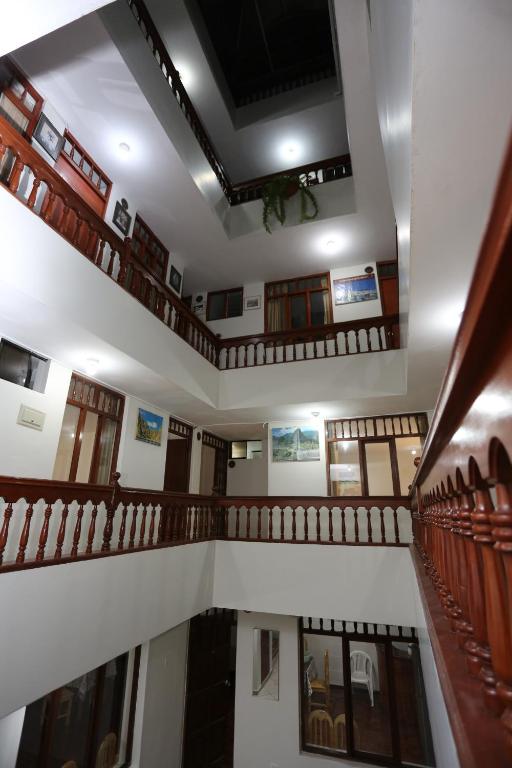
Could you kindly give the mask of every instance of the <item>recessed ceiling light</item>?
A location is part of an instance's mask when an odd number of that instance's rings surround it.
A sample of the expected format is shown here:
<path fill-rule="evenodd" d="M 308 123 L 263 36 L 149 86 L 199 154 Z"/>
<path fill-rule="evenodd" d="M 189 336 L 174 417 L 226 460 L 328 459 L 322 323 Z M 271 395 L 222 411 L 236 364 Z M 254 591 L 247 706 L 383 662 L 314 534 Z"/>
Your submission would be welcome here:
<path fill-rule="evenodd" d="M 124 153 L 126 153 L 130 152 L 130 146 L 129 144 L 125 142 L 121 142 L 119 145 L 119 149 Z"/>
<path fill-rule="evenodd" d="M 416 455 L 417 451 L 415 450 L 413 450 L 411 451 L 412 455 Z"/>
<path fill-rule="evenodd" d="M 99 368 L 99 360 L 95 358 L 87 358 L 84 363 L 84 369 L 87 375 L 93 377 L 95 376 Z"/>
<path fill-rule="evenodd" d="M 315 411 L 311 412 L 311 414 L 314 419 L 316 419 L 320 416 L 320 412 L 318 411 Z"/>

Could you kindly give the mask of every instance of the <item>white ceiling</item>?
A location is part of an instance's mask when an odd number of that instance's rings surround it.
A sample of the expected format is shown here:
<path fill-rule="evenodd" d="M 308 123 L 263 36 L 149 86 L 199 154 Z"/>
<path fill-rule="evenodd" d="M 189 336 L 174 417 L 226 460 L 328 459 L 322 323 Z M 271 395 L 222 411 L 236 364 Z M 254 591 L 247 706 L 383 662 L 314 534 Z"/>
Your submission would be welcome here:
<path fill-rule="evenodd" d="M 118 196 L 126 197 L 170 250 L 185 262 L 185 291 L 225 288 L 250 282 L 283 278 L 393 257 L 395 250 L 394 222 L 372 94 L 366 93 L 366 103 L 353 123 L 352 154 L 357 201 L 357 214 L 277 230 L 270 236 L 263 230 L 229 241 L 216 215 L 207 205 L 96 14 L 92 14 L 17 51 L 15 55 L 21 66 L 70 127 L 71 131 L 112 179 L 118 182 Z M 326 253 L 323 245 L 338 236 L 341 244 L 338 254 Z M 124 140 L 133 148 L 128 155 L 120 155 L 118 146 Z"/>
<path fill-rule="evenodd" d="M 194 104 L 233 183 L 239 182 L 339 155 L 349 153 L 343 98 L 339 92 L 336 79 L 318 83 L 313 86 L 297 89 L 274 98 L 258 102 L 247 109 L 229 109 L 229 103 L 224 98 L 193 24 L 185 0 L 147 0 L 147 7 Z M 251 114 L 251 123 L 239 128 L 241 121 L 246 120 Z M 293 144 L 294 151 L 291 155 L 287 149 L 288 144 Z M 270 105 L 274 111 L 274 117 L 268 114 Z"/>

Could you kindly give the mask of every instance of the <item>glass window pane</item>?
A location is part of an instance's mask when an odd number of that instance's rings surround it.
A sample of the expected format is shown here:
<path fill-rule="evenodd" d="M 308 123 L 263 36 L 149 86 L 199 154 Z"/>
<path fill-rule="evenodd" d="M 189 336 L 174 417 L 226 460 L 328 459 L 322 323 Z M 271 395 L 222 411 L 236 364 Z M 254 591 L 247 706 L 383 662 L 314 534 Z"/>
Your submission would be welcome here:
<path fill-rule="evenodd" d="M 99 484 L 109 484 L 111 473 L 113 469 L 112 464 L 112 460 L 117 424 L 110 419 L 104 419 L 101 433 L 99 441 L 99 451 L 97 476 L 92 480 Z"/>
<path fill-rule="evenodd" d="M 256 458 L 260 458 L 262 453 L 262 440 L 248 440 L 247 443 L 247 458 L 250 459 Z"/>
<path fill-rule="evenodd" d="M 328 301 L 329 301 L 327 292 L 315 292 L 310 294 L 311 322 L 312 327 L 326 324 L 328 321 Z"/>
<path fill-rule="evenodd" d="M 73 451 L 75 442 L 76 430 L 80 413 L 80 408 L 67 404 L 65 408 L 64 415 L 54 468 L 53 475 L 54 480 L 69 481 L 69 476 Z"/>
<path fill-rule="evenodd" d="M 386 666 L 385 648 L 383 643 L 350 641 L 350 656 L 352 700 L 354 731 L 354 750 L 388 756 L 392 755 L 389 699 Z"/>
<path fill-rule="evenodd" d="M 233 292 L 227 292 L 227 317 L 234 317 L 241 316 L 243 312 L 243 290 Z"/>
<path fill-rule="evenodd" d="M 330 472 L 331 488 L 331 494 L 335 496 L 360 496 L 362 492 L 359 458 L 359 450 L 358 441 L 354 441 L 342 440 L 343 441 L 331 442 L 329 446 Z"/>
<path fill-rule="evenodd" d="M 307 326 L 307 312 L 306 295 L 297 295 L 290 298 L 290 314 L 291 328 L 301 328 Z"/>
<path fill-rule="evenodd" d="M 419 653 L 419 647 L 417 643 L 392 642 L 393 667 L 400 738 L 400 750 L 402 762 L 425 766 L 434 766 L 434 757 L 426 698 Z"/>
<path fill-rule="evenodd" d="M 415 458 L 421 456 L 421 441 L 419 437 L 405 437 L 403 438 L 396 438 L 395 443 L 396 441 L 397 460 L 399 472 L 401 495 L 409 495 L 409 487 L 412 483 L 416 470 L 414 463 Z"/>
<path fill-rule="evenodd" d="M 110 761 L 111 757 L 118 754 L 120 745 L 121 719 L 126 675 L 127 655 L 122 655 L 108 662 L 105 666 L 104 676 L 101 691 L 101 699 L 98 703 L 96 734 L 93 750 L 94 765 L 114 765 L 115 763 Z"/>
<path fill-rule="evenodd" d="M 97 426 L 98 420 L 98 414 L 88 411 L 86 415 L 85 421 L 81 436 L 81 444 L 77 471 L 76 478 L 76 482 L 81 482 L 88 483 L 89 479 L 93 452 Z"/>
<path fill-rule="evenodd" d="M 393 495 L 393 483 L 391 469 L 390 447 L 388 442 L 376 442 L 374 443 L 366 443 L 365 448 L 369 495 Z"/>
<path fill-rule="evenodd" d="M 231 444 L 231 457 L 234 459 L 245 459 L 247 456 L 247 441 L 233 441 Z"/>
<path fill-rule="evenodd" d="M 274 331 L 285 330 L 287 326 L 286 311 L 286 299 L 284 298 L 274 298 L 267 301 L 267 326 L 269 331 Z"/>
<path fill-rule="evenodd" d="M 66 761 L 73 760 L 77 763 L 78 768 L 87 768 L 87 742 L 96 691 L 97 671 L 95 670 L 84 675 L 67 684 L 56 692 L 57 701 L 53 724 L 48 763 L 49 768 L 60 768 Z"/>
<path fill-rule="evenodd" d="M 338 637 L 331 637 L 324 635 L 306 634 L 304 638 L 304 663 L 303 714 L 305 729 L 306 744 L 330 750 L 346 751 L 345 699 L 342 656 L 342 639 Z"/>
<path fill-rule="evenodd" d="M 43 737 L 43 725 L 48 715 L 48 711 L 50 704 L 50 696 L 46 696 L 27 706 L 24 719 L 17 760 L 16 764 L 16 768 L 33 768 L 38 765 L 38 759 Z"/>
<path fill-rule="evenodd" d="M 225 293 L 216 293 L 208 295 L 208 302 L 207 306 L 208 310 L 208 320 L 214 320 L 221 319 L 225 317 Z"/>

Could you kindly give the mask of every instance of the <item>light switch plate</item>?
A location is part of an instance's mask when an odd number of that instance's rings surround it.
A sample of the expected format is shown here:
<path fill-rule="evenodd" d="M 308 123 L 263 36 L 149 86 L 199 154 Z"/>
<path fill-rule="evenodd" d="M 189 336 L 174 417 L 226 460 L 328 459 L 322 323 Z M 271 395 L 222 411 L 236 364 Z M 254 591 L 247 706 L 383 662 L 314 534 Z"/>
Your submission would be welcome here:
<path fill-rule="evenodd" d="M 45 413 L 22 404 L 20 407 L 17 423 L 24 426 L 41 431 L 43 430 L 46 415 Z"/>

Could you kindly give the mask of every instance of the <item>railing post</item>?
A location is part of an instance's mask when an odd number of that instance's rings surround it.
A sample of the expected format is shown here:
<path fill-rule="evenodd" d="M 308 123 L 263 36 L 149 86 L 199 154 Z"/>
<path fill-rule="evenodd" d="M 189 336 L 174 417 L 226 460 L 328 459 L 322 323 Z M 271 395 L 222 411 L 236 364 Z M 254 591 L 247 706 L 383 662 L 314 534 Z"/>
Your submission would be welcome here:
<path fill-rule="evenodd" d="M 113 486 L 110 501 L 107 507 L 107 512 L 105 525 L 103 533 L 103 541 L 101 549 L 103 551 L 110 551 L 110 547 L 113 531 L 113 522 L 114 514 L 118 504 L 118 498 L 120 490 L 119 480 L 121 476 L 120 472 L 115 472 L 112 477 L 113 481 Z"/>

